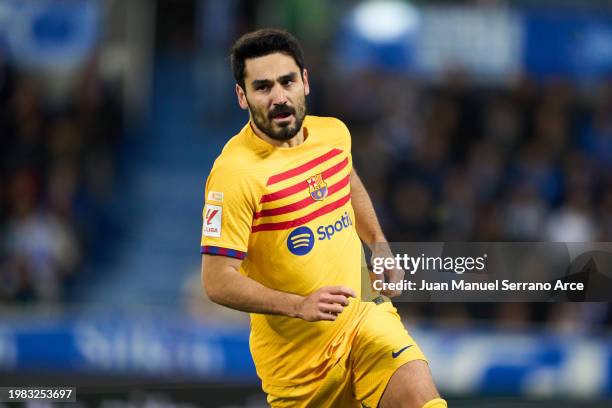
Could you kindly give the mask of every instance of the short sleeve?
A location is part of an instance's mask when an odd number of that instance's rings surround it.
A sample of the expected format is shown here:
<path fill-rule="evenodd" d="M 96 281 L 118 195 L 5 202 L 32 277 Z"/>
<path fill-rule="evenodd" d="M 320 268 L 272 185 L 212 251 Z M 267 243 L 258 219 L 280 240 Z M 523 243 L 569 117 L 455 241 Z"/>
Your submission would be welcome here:
<path fill-rule="evenodd" d="M 351 140 L 351 136 L 350 132 L 348 128 L 344 122 L 338 119 L 337 120 L 340 128 L 341 142 L 343 150 L 350 154 L 351 150 L 351 145 L 352 141 Z"/>
<path fill-rule="evenodd" d="M 206 183 L 205 196 L 205 203 L 203 211 L 203 223 L 201 245 L 201 253 L 206 254 L 227 256 L 239 259 L 244 259 L 246 255 L 253 217 L 252 201 L 249 192 L 245 187 L 245 180 L 234 172 L 226 172 L 221 168 L 213 169 Z"/>
<path fill-rule="evenodd" d="M 352 145 L 351 135 L 349 130 L 345 123 L 339 119 L 333 117 L 335 127 L 334 127 L 336 138 L 336 142 L 338 147 L 344 151 L 345 151 L 348 157 L 351 168 L 353 164 L 351 151 Z"/>

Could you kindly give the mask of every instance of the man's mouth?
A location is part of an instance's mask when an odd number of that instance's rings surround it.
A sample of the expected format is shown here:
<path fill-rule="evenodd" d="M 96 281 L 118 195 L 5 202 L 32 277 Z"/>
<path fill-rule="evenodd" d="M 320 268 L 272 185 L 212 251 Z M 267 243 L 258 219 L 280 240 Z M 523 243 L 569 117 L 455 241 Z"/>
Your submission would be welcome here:
<path fill-rule="evenodd" d="M 273 116 L 274 119 L 284 119 L 289 117 L 290 115 L 291 117 L 291 113 L 287 112 L 282 112 L 284 113 L 281 113 L 274 115 Z"/>
<path fill-rule="evenodd" d="M 284 110 L 284 111 L 273 113 L 269 116 L 274 120 L 277 121 L 281 121 L 289 119 L 293 116 L 293 111 L 288 110 Z"/>

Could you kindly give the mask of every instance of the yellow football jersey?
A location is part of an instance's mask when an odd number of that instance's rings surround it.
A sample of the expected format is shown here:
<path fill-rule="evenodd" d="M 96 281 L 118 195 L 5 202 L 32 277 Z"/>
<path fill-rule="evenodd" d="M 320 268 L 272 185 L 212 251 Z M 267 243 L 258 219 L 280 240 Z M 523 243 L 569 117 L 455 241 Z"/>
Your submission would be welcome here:
<path fill-rule="evenodd" d="M 350 177 L 352 166 L 350 133 L 339 119 L 308 116 L 304 120 L 305 141 L 296 147 L 275 147 L 256 136 L 249 123 L 228 142 L 215 162 L 206 184 L 203 231 L 201 245 L 201 253 L 242 258 L 241 273 L 270 288 L 305 296 L 325 285 L 342 285 L 350 287 L 359 295 L 361 291 L 361 244 L 355 228 L 355 217 L 350 198 Z M 300 319 L 273 315 L 251 314 L 251 330 L 250 345 L 256 368 L 264 386 L 288 386 L 302 384 L 318 379 L 346 353 L 363 312 L 357 307 L 359 296 L 340 315 L 336 321 L 307 322 Z"/>

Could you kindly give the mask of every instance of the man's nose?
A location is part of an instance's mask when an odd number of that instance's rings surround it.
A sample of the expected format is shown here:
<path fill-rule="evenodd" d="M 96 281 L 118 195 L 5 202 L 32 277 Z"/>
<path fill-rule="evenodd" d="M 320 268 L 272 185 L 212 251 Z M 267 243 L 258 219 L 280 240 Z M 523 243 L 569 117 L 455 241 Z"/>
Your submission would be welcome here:
<path fill-rule="evenodd" d="M 273 105 L 277 105 L 284 104 L 288 101 L 286 96 L 285 91 L 282 86 L 277 85 L 275 86 L 274 86 L 272 90 L 271 95 L 272 100 L 271 101 Z"/>

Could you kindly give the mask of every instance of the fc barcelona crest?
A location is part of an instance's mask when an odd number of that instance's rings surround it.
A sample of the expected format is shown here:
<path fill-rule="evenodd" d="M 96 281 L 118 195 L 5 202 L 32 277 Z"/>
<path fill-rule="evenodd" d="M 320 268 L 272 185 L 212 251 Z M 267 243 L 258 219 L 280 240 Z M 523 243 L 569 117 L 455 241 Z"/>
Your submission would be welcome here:
<path fill-rule="evenodd" d="M 308 184 L 309 188 L 309 192 L 312 199 L 316 201 L 322 201 L 327 197 L 328 191 L 327 185 L 323 179 L 322 174 L 318 174 L 314 176 L 307 179 Z"/>

